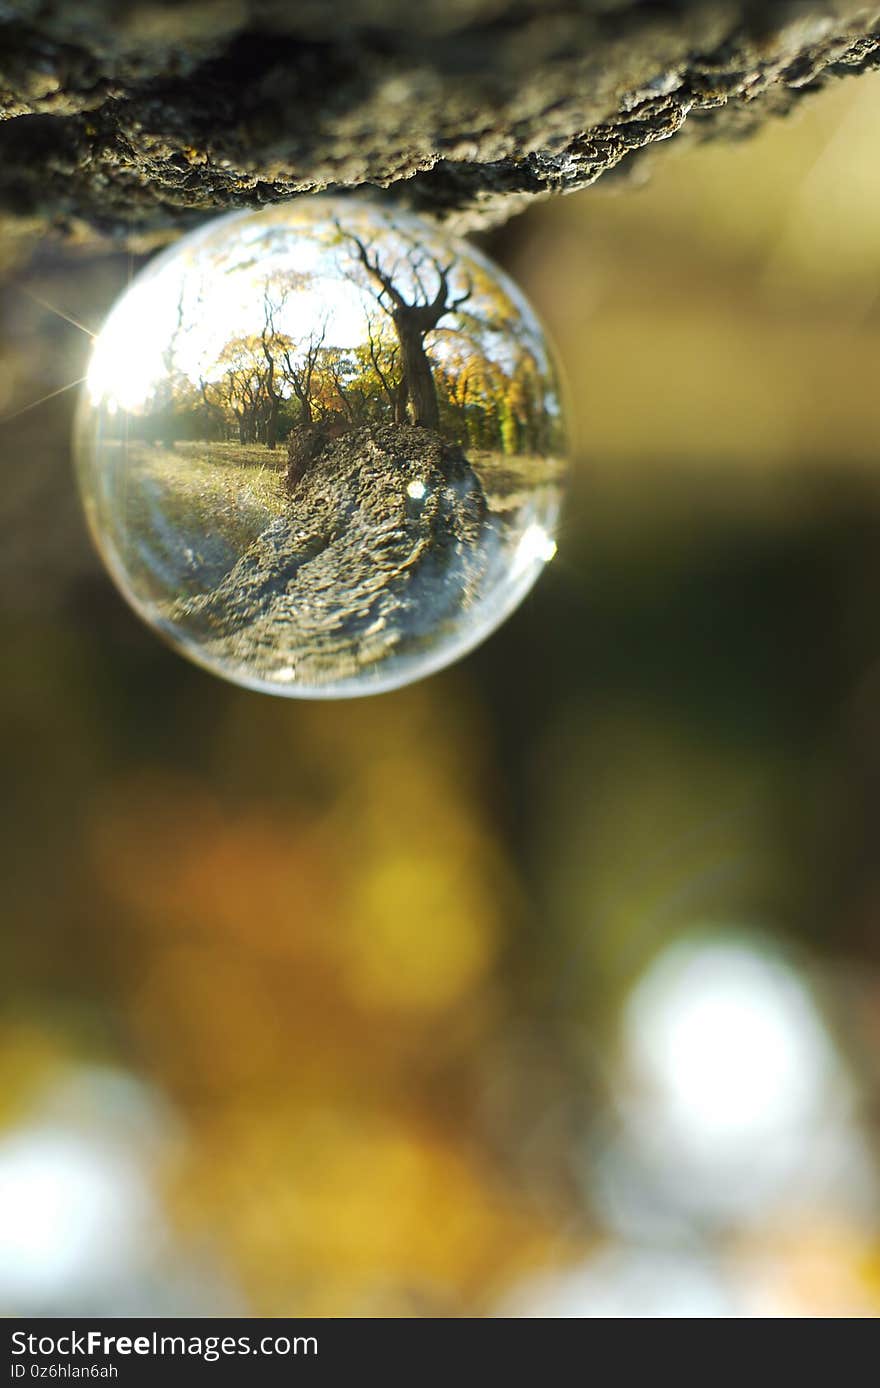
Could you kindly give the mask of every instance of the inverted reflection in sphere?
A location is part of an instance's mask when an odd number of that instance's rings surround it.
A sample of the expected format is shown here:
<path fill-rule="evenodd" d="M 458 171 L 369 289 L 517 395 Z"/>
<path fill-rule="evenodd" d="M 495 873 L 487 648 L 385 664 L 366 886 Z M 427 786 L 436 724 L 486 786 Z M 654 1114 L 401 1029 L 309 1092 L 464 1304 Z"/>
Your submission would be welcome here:
<path fill-rule="evenodd" d="M 408 214 L 373 204 L 330 199 L 307 199 L 256 213 L 233 214 L 210 223 L 152 262 L 118 301 L 95 345 L 76 430 L 79 479 L 92 531 L 114 578 L 135 609 L 185 654 L 219 675 L 264 691 L 301 696 L 342 696 L 390 689 L 446 665 L 480 641 L 515 608 L 553 552 L 565 442 L 557 381 L 540 326 L 517 288 L 480 253 Z"/>

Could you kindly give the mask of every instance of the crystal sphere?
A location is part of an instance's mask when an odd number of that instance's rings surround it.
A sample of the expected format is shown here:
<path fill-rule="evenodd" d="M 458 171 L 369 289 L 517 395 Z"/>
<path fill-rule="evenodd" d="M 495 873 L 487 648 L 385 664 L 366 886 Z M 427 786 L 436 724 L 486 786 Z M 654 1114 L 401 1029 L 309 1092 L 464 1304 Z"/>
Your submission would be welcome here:
<path fill-rule="evenodd" d="M 407 212 L 359 199 L 305 198 L 282 206 L 216 218 L 153 260 L 117 301 L 95 343 L 77 418 L 75 448 L 80 489 L 93 536 L 115 582 L 136 611 L 181 652 L 216 674 L 251 688 L 288 696 L 335 697 L 379 692 L 415 680 L 455 660 L 481 640 L 516 607 L 552 555 L 566 445 L 557 377 L 541 326 L 517 287 L 479 251 Z"/>

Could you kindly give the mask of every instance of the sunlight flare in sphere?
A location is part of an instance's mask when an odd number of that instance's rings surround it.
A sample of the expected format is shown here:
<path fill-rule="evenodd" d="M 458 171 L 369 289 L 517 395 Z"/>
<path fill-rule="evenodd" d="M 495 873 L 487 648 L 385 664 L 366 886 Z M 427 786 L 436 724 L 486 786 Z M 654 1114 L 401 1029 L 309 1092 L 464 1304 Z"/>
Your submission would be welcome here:
<path fill-rule="evenodd" d="M 552 555 L 567 442 L 556 374 L 541 327 L 517 287 L 478 251 L 410 214 L 368 201 L 316 198 L 214 220 L 151 262 L 116 304 L 95 343 L 77 419 L 76 456 L 81 491 L 93 536 L 118 586 L 137 612 L 187 656 L 219 675 L 251 688 L 290 696 L 333 697 L 381 692 L 429 674 L 472 649 L 518 605 Z"/>

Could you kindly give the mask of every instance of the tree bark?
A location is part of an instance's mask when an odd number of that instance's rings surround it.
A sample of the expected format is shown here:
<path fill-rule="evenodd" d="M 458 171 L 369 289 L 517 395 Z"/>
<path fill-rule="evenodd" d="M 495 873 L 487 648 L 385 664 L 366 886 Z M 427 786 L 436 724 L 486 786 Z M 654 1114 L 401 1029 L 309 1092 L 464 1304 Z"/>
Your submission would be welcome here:
<path fill-rule="evenodd" d="M 0 53 L 0 214 L 8 230 L 31 236 L 52 227 L 83 240 L 98 231 L 160 239 L 212 210 L 257 205 L 301 193 L 377 186 L 461 229 L 492 226 L 540 197 L 585 186 L 671 136 L 737 135 L 783 112 L 829 81 L 875 68 L 880 60 L 880 7 L 857 0 L 562 0 L 342 0 L 178 0 L 173 4 L 95 0 L 12 0 L 1 8 Z"/>
<path fill-rule="evenodd" d="M 394 321 L 400 338 L 403 373 L 401 387 L 409 406 L 409 422 L 430 429 L 439 429 L 439 412 L 433 373 L 425 350 L 422 333 L 398 313 Z"/>

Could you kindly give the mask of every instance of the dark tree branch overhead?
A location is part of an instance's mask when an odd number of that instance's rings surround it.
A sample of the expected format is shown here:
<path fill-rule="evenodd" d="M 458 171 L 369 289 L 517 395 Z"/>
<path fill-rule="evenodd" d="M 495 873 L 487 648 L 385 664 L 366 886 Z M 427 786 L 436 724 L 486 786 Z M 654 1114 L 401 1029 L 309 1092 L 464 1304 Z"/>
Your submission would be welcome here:
<path fill-rule="evenodd" d="M 496 224 L 541 195 L 583 187 L 670 135 L 734 135 L 794 106 L 805 94 L 834 79 L 880 65 L 880 7 L 855 0 L 426 0 L 139 0 L 8 0 L 0 6 L 0 205 L 6 229 L 137 232 L 182 225 L 205 210 L 257 205 L 300 193 L 367 186 L 390 188 L 409 203 L 465 228 Z"/>

